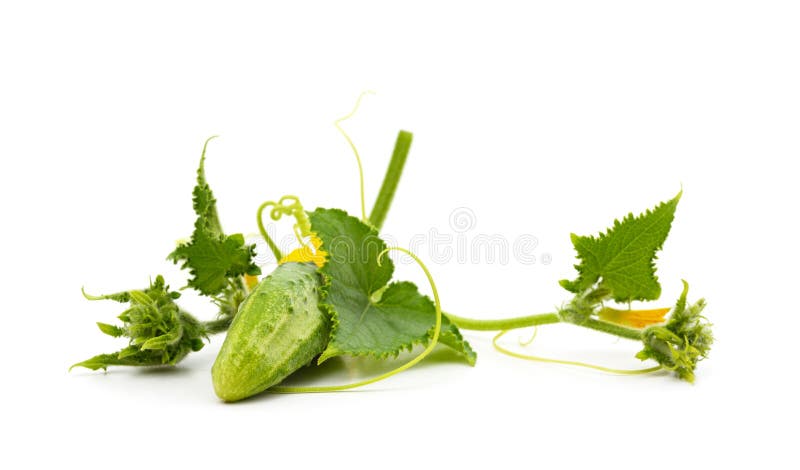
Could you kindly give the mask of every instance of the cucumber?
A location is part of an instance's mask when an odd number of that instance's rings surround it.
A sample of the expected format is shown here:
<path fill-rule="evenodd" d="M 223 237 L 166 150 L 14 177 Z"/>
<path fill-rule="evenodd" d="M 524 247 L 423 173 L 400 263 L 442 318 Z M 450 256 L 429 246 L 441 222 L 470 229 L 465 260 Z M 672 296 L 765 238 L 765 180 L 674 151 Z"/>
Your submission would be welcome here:
<path fill-rule="evenodd" d="M 331 324 L 329 316 L 318 308 L 321 278 L 314 264 L 289 262 L 280 265 L 267 277 L 261 281 L 242 304 L 230 327 L 224 342 L 212 368 L 212 379 L 216 394 L 224 401 L 237 401 L 259 393 L 278 383 L 301 367 L 309 363 L 324 350 L 329 340 Z"/>

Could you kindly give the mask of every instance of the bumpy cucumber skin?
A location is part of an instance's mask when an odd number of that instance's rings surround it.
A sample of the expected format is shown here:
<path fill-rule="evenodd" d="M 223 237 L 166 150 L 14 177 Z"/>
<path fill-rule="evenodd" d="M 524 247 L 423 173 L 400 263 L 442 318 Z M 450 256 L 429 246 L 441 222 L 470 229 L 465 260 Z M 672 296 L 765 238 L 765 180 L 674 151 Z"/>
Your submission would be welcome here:
<path fill-rule="evenodd" d="M 230 327 L 224 342 L 212 368 L 212 380 L 216 394 L 223 400 L 229 402 L 237 401 L 259 393 L 278 383 L 295 371 L 308 363 L 325 349 L 330 335 L 330 318 L 318 308 L 321 283 L 320 275 L 314 264 L 289 262 L 279 265 L 271 275 L 261 281 L 242 304 Z"/>

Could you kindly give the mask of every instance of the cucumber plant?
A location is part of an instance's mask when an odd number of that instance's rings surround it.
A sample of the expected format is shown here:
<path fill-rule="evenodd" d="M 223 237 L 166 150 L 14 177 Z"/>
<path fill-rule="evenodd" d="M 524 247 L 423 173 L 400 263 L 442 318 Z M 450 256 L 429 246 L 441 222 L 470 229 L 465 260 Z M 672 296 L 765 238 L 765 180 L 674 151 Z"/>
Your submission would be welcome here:
<path fill-rule="evenodd" d="M 663 369 L 673 370 L 679 378 L 692 382 L 697 363 L 707 356 L 713 339 L 708 321 L 701 315 L 705 302 L 687 303 L 687 283 L 667 320 L 668 308 L 631 310 L 630 301 L 656 301 L 662 293 L 653 262 L 668 235 L 681 194 L 636 217 L 630 214 L 599 236 L 571 236 L 579 259 L 577 279 L 560 282 L 574 297 L 554 312 L 495 320 L 473 319 L 442 312 L 438 292 L 427 266 L 413 253 L 398 247 L 388 247 L 378 235 L 395 193 L 414 136 L 400 130 L 379 195 L 368 218 L 365 209 L 362 164 L 354 144 L 339 125 L 357 110 L 358 101 L 352 113 L 335 122 L 357 157 L 361 187 L 361 219 L 339 209 L 320 208 L 307 212 L 295 195 L 263 203 L 258 209 L 257 223 L 261 234 L 279 264 L 271 274 L 258 281 L 261 270 L 254 262 L 255 246 L 246 244 L 242 234 L 226 235 L 222 229 L 215 199 L 206 180 L 204 166 L 209 139 L 203 147 L 192 202 L 197 217 L 191 239 L 175 248 L 167 258 L 189 272 L 188 288 L 192 288 L 219 307 L 217 319 L 201 322 L 178 306 L 179 293 L 169 289 L 161 275 L 147 288 L 100 296 L 83 295 L 90 300 L 109 299 L 130 305 L 119 317 L 123 326 L 97 323 L 103 334 L 128 338 L 128 345 L 117 353 L 99 355 L 73 365 L 94 370 L 115 366 L 174 366 L 190 352 L 200 350 L 211 334 L 228 332 L 211 371 L 214 390 L 225 401 L 238 401 L 266 390 L 286 393 L 348 390 L 384 379 L 415 365 L 439 343 L 454 350 L 463 361 L 474 366 L 477 356 L 459 330 L 498 330 L 493 346 L 505 354 L 530 360 L 581 365 L 617 373 L 645 373 Z M 638 358 L 654 360 L 657 366 L 631 372 L 592 365 L 519 354 L 505 348 L 498 342 L 508 330 L 564 322 L 644 343 Z M 287 387 L 279 384 L 298 368 L 340 356 L 365 356 L 383 360 L 418 346 L 425 345 L 423 352 L 398 368 L 374 378 L 350 384 L 321 387 Z M 420 293 L 414 283 L 393 280 L 393 263 L 383 256 L 390 250 L 404 251 L 420 265 L 430 283 L 434 300 Z M 268 210 L 272 221 L 288 215 L 295 219 L 294 232 L 301 246 L 285 256 L 267 233 L 262 215 Z"/>

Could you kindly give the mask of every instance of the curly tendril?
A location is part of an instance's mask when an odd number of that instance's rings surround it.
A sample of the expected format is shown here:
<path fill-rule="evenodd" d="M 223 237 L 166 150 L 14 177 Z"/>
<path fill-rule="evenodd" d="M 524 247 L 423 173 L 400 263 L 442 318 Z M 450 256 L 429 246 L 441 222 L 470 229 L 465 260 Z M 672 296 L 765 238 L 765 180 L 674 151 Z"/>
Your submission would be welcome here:
<path fill-rule="evenodd" d="M 293 228 L 295 236 L 301 245 L 306 246 L 305 238 L 312 235 L 310 222 L 308 216 L 299 200 L 298 196 L 287 195 L 280 198 L 277 202 L 271 201 L 266 201 L 259 206 L 257 214 L 257 222 L 260 233 L 267 243 L 277 260 L 281 260 L 284 256 L 267 232 L 263 222 L 263 213 L 266 209 L 271 207 L 270 212 L 270 218 L 274 221 L 278 221 L 285 215 L 294 217 L 296 222 Z"/>
<path fill-rule="evenodd" d="M 531 337 L 529 339 L 525 340 L 524 341 L 521 337 L 518 341 L 520 345 L 524 347 L 529 345 L 533 343 L 533 342 L 536 338 L 538 334 L 538 327 L 534 326 L 533 329 L 533 333 Z"/>
<path fill-rule="evenodd" d="M 551 363 L 589 368 L 612 374 L 633 375 L 645 374 L 655 372 L 663 368 L 659 366 L 649 368 L 628 370 L 629 369 L 617 369 L 576 361 L 562 360 L 522 354 L 504 348 L 497 342 L 510 330 L 501 330 L 493 339 L 493 345 L 496 350 L 503 354 L 513 357 L 525 360 L 547 363 Z M 520 341 L 520 345 L 529 346 L 536 337 L 536 329 L 533 335 L 527 342 Z"/>
<path fill-rule="evenodd" d="M 352 140 L 340 125 L 340 123 L 353 117 L 359 108 L 362 100 L 366 95 L 375 93 L 374 91 L 368 90 L 360 94 L 351 112 L 344 116 L 334 121 L 334 125 L 346 140 L 354 154 L 358 165 L 360 185 L 360 198 L 362 221 L 369 224 L 369 219 L 367 218 L 365 206 L 365 200 L 364 177 L 362 164 L 358 150 Z"/>

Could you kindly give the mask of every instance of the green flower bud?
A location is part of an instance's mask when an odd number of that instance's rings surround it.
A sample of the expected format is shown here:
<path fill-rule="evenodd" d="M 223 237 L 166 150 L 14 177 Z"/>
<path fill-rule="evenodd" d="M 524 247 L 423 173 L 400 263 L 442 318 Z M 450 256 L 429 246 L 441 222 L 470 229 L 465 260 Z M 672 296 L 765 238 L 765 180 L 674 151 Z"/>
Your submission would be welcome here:
<path fill-rule="evenodd" d="M 94 370 L 105 369 L 110 365 L 127 365 L 136 366 L 159 365 L 175 365 L 190 352 L 199 350 L 204 346 L 202 339 L 206 337 L 205 327 L 193 317 L 180 309 L 174 301 L 181 295 L 168 289 L 162 276 L 157 276 L 148 289 L 129 291 L 97 297 L 85 295 L 88 300 L 108 299 L 130 304 L 129 308 L 117 317 L 124 323 L 122 327 L 101 323 L 97 324 L 102 332 L 111 336 L 129 338 L 129 345 L 117 353 L 99 355 L 74 365 Z"/>
<path fill-rule="evenodd" d="M 642 334 L 644 349 L 638 353 L 636 357 L 643 360 L 652 358 L 664 367 L 674 371 L 678 377 L 689 382 L 694 382 L 694 371 L 698 362 L 706 357 L 713 342 L 713 336 L 711 332 L 711 325 L 701 313 L 707 303 L 702 299 L 692 305 L 688 305 L 686 299 L 688 291 L 688 285 L 684 280 L 684 289 L 667 323 L 663 325 L 647 327 Z"/>

